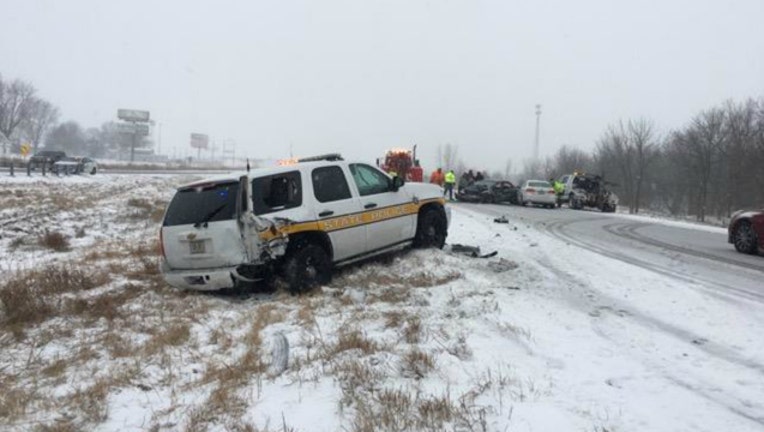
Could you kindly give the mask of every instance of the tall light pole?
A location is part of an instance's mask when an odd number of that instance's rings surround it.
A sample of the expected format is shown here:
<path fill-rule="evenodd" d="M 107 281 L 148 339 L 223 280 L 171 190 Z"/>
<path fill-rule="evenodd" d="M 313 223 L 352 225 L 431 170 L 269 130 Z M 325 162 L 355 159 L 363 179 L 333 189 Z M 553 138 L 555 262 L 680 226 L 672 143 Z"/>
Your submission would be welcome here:
<path fill-rule="evenodd" d="M 540 125 L 541 105 L 537 103 L 535 112 L 536 116 L 535 142 L 534 151 L 534 163 L 538 163 L 539 159 L 539 137 Z"/>

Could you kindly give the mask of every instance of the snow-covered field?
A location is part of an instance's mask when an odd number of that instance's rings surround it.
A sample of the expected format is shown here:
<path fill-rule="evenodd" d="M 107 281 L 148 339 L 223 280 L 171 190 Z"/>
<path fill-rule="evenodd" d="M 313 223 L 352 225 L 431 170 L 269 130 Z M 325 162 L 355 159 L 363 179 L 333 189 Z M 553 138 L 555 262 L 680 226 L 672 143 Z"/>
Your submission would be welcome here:
<path fill-rule="evenodd" d="M 165 286 L 156 272 L 158 219 L 175 186 L 188 181 L 189 177 L 106 175 L 43 180 L 0 178 L 0 429 L 108 430 L 405 431 L 749 431 L 764 429 L 764 321 L 762 304 L 713 295 L 695 286 L 576 247 L 517 220 L 497 225 L 487 215 L 455 205 L 448 243 L 480 245 L 484 252 L 499 251 L 495 258 L 477 259 L 438 250 L 414 251 L 340 271 L 329 286 L 297 298 L 281 292 L 244 295 L 183 293 Z"/>

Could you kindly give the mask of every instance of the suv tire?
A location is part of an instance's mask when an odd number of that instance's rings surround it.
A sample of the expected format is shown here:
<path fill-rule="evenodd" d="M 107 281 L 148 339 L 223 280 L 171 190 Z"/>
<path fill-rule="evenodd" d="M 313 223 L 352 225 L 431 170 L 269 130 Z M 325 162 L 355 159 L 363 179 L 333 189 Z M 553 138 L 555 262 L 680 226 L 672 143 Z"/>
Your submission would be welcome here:
<path fill-rule="evenodd" d="M 288 256 L 284 268 L 285 276 L 289 289 L 292 294 L 297 294 L 308 291 L 320 285 L 328 283 L 331 279 L 331 262 L 324 248 L 314 243 L 303 243 L 295 247 Z"/>
<path fill-rule="evenodd" d="M 430 208 L 419 215 L 417 230 L 414 241 L 414 246 L 418 248 L 435 248 L 442 249 L 445 244 L 445 240 L 447 235 L 447 222 L 442 211 L 434 208 Z"/>

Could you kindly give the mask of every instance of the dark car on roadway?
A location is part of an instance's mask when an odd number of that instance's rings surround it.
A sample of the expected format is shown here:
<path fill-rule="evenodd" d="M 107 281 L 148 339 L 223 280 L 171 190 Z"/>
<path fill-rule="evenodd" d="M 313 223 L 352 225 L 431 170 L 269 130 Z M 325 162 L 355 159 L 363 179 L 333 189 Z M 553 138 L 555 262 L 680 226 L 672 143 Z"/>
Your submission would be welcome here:
<path fill-rule="evenodd" d="M 514 204 L 518 204 L 517 195 L 518 189 L 514 184 L 509 181 L 503 180 L 480 180 L 464 188 L 460 188 L 456 195 L 457 201 L 488 203 L 497 203 L 508 202 Z"/>
<path fill-rule="evenodd" d="M 764 250 L 764 209 L 756 211 L 739 211 L 733 214 L 728 229 L 728 242 L 733 244 L 738 252 L 750 254 L 757 254 L 760 248 Z"/>
<path fill-rule="evenodd" d="M 50 171 L 54 164 L 55 163 L 67 157 L 65 152 L 61 151 L 48 150 L 44 150 L 38 152 L 31 156 L 28 163 L 31 170 L 44 167 L 45 166 L 46 170 Z"/>

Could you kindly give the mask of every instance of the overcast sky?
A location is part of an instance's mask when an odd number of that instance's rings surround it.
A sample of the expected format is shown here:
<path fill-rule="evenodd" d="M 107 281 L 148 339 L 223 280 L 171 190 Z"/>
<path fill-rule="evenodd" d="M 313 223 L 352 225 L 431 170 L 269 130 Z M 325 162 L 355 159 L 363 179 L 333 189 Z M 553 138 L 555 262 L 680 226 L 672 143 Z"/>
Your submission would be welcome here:
<path fill-rule="evenodd" d="M 189 151 L 189 132 L 207 133 L 215 140 L 234 139 L 238 153 L 256 157 L 287 157 L 291 149 L 295 156 L 338 151 L 348 158 L 372 160 L 391 147 L 407 147 L 418 143 L 424 168 L 433 169 L 437 145 L 449 142 L 459 146 L 459 154 L 470 167 L 501 170 L 509 157 L 517 169 L 532 153 L 535 123 L 534 104 L 541 103 L 541 154 L 551 154 L 565 143 L 590 150 L 608 122 L 642 116 L 653 120 L 662 131 L 683 125 L 693 114 L 725 100 L 764 97 L 764 1 L 670 1 L 557 0 L 553 1 L 362 1 L 152 1 L 0 1 L 0 73 L 6 78 L 22 78 L 33 83 L 43 96 L 61 108 L 63 120 L 73 119 L 88 127 L 115 119 L 117 108 L 147 109 L 162 126 L 162 151 Z"/>

